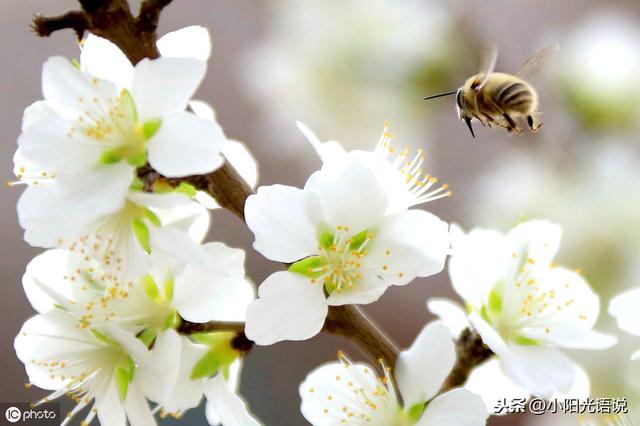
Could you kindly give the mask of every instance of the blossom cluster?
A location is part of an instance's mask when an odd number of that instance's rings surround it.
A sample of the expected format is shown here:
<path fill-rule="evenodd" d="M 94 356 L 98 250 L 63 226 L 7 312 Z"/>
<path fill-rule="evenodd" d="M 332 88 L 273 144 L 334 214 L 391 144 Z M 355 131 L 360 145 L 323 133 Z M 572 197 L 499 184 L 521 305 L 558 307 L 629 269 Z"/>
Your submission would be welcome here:
<path fill-rule="evenodd" d="M 23 278 L 24 292 L 38 314 L 25 322 L 14 343 L 18 358 L 25 364 L 30 384 L 52 391 L 42 402 L 68 394 L 77 404 L 62 423 L 67 423 L 86 406 L 91 406 L 83 422 L 87 425 L 96 416 L 103 425 L 155 425 L 154 412 L 179 417 L 206 397 L 207 416 L 211 424 L 242 425 L 256 424 L 237 393 L 242 351 L 236 331 L 223 329 L 190 334 L 178 333 L 185 324 L 242 320 L 255 292 L 244 271 L 244 251 L 215 242 L 202 243 L 209 226 L 209 213 L 197 200 L 197 190 L 186 184 L 174 188 L 160 180 L 149 184 L 137 176 L 136 170 L 147 164 L 166 178 L 212 172 L 222 164 L 224 152 L 233 151 L 236 158 L 251 158 L 247 152 L 237 155 L 238 142 L 228 141 L 205 104 L 189 102 L 205 73 L 210 48 L 209 33 L 203 28 L 191 27 L 168 34 L 157 42 L 162 58 L 142 61 L 133 67 L 115 45 L 92 35 L 83 41 L 79 64 L 57 56 L 44 62 L 42 79 L 44 99 L 26 108 L 14 162 L 17 179 L 27 186 L 18 203 L 19 220 L 29 244 L 48 249 L 30 262 Z M 251 176 L 252 165 L 242 168 Z"/>
<path fill-rule="evenodd" d="M 336 141 L 323 142 L 302 122 L 297 125 L 323 163 L 309 176 L 303 188 L 281 185 L 262 186 L 245 201 L 245 222 L 254 235 L 253 248 L 268 259 L 288 265 L 261 282 L 257 295 L 244 269 L 245 252 L 218 242 L 204 242 L 214 201 L 182 178 L 212 173 L 228 160 L 253 187 L 257 182 L 257 167 L 245 145 L 227 139 L 210 106 L 192 98 L 205 73 L 210 52 L 209 34 L 201 27 L 188 27 L 157 40 L 161 58 L 143 60 L 134 65 L 109 41 L 90 35 L 83 41 L 79 62 L 55 56 L 44 63 L 42 77 L 43 99 L 26 108 L 14 161 L 18 182 L 27 186 L 18 203 L 19 220 L 27 243 L 47 250 L 30 261 L 23 278 L 24 291 L 37 314 L 25 322 L 14 343 L 18 358 L 24 363 L 31 384 L 51 392 L 42 402 L 67 394 L 77 403 L 62 424 L 66 424 L 87 406 L 85 425 L 97 418 L 102 425 L 154 425 L 156 412 L 179 417 L 205 400 L 209 424 L 259 425 L 238 393 L 241 364 L 248 344 L 269 345 L 286 340 L 307 340 L 321 331 L 333 306 L 375 303 L 390 286 L 400 286 L 443 272 L 447 259 L 452 287 L 466 305 L 431 298 L 426 305 L 440 319 L 425 326 L 409 349 L 400 352 L 397 360 L 380 360 L 380 368 L 351 360 L 346 354 L 310 372 L 299 388 L 302 414 L 313 425 L 358 424 L 483 426 L 498 397 L 513 396 L 550 398 L 565 395 L 589 396 L 589 377 L 562 349 L 601 350 L 616 344 L 617 338 L 594 330 L 601 303 L 580 273 L 553 263 L 561 242 L 561 227 L 544 220 L 525 221 L 506 233 L 476 228 L 468 233 L 417 206 L 452 195 L 447 185 L 423 171 L 424 152 L 397 147 L 387 123 L 374 149 L 347 151 Z M 463 384 L 448 380 L 460 359 L 454 342 L 463 331 L 477 333 L 489 356 Z M 640 296 L 637 289 L 613 300 L 609 309 L 624 330 L 640 335 L 635 307 Z M 151 169 L 159 176 L 151 180 L 142 171 Z"/>

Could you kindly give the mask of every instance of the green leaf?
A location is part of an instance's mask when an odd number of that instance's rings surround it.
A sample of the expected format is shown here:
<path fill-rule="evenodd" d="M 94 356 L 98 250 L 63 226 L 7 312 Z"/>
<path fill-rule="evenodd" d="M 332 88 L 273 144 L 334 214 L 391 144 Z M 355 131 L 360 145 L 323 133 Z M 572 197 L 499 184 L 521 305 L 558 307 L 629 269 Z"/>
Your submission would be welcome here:
<path fill-rule="evenodd" d="M 181 321 L 181 319 L 177 311 L 174 310 L 174 311 L 169 314 L 165 320 L 164 329 L 175 329 L 180 325 Z"/>
<path fill-rule="evenodd" d="M 231 345 L 231 340 L 236 336 L 236 332 L 230 331 L 220 331 L 218 332 L 212 332 L 196 333 L 191 335 L 191 338 L 197 342 L 205 345 L 218 348 Z"/>
<path fill-rule="evenodd" d="M 119 163 L 122 159 L 122 157 L 120 154 L 113 150 L 105 150 L 101 155 L 99 159 L 99 163 L 101 164 L 105 164 L 106 165 Z"/>
<path fill-rule="evenodd" d="M 132 227 L 135 235 L 144 251 L 149 254 L 151 251 L 149 236 L 149 231 L 145 223 L 141 219 L 137 218 L 132 221 Z"/>
<path fill-rule="evenodd" d="M 127 393 L 129 384 L 132 380 L 135 372 L 135 364 L 131 358 L 127 356 L 127 360 L 122 362 L 116 367 L 115 374 L 115 378 L 118 391 L 122 401 L 125 401 Z"/>
<path fill-rule="evenodd" d="M 312 278 L 316 278 L 324 274 L 321 268 L 326 265 L 326 261 L 323 257 L 317 256 L 311 256 L 294 263 L 288 267 L 288 271 L 300 274 L 307 277 Z M 316 269 L 320 269 L 320 270 L 313 271 Z"/>
<path fill-rule="evenodd" d="M 118 345 L 115 341 L 108 337 L 104 334 L 95 329 L 91 329 L 90 332 L 95 339 L 102 343 L 110 345 Z"/>
<path fill-rule="evenodd" d="M 541 343 L 540 342 L 534 339 L 529 338 L 524 336 L 519 336 L 514 339 L 515 343 L 520 345 L 527 346 L 537 346 Z"/>
<path fill-rule="evenodd" d="M 71 64 L 76 68 L 79 70 L 81 69 L 81 65 L 77 59 L 75 58 L 74 57 L 71 61 Z"/>
<path fill-rule="evenodd" d="M 169 183 L 163 180 L 156 180 L 153 185 L 153 192 L 159 194 L 164 194 L 172 192 L 175 190 Z"/>
<path fill-rule="evenodd" d="M 326 232 L 321 235 L 319 240 L 320 246 L 326 249 L 329 249 L 333 243 L 334 237 L 334 235 L 327 232 Z"/>
<path fill-rule="evenodd" d="M 216 374 L 220 366 L 219 360 L 215 353 L 210 351 L 205 354 L 201 359 L 196 362 L 191 372 L 190 379 L 194 380 L 211 377 Z"/>
<path fill-rule="evenodd" d="M 502 310 L 503 301 L 502 300 L 502 296 L 499 289 L 495 286 L 491 291 L 489 295 L 488 304 L 488 314 L 495 316 L 499 315 Z"/>
<path fill-rule="evenodd" d="M 145 345 L 145 346 L 149 347 L 153 341 L 154 341 L 157 336 L 157 335 L 156 331 L 150 328 L 145 329 L 145 330 L 138 334 L 138 339 L 142 341 Z"/>
<path fill-rule="evenodd" d="M 145 208 L 143 212 L 145 218 L 151 222 L 151 223 L 157 227 L 160 227 L 162 224 L 160 219 L 153 211 L 148 208 Z"/>
<path fill-rule="evenodd" d="M 143 283 L 145 292 L 149 299 L 153 301 L 157 301 L 159 297 L 159 291 L 157 285 L 154 280 L 152 276 L 148 274 L 143 279 Z"/>
<path fill-rule="evenodd" d="M 192 198 L 196 196 L 197 191 L 195 187 L 192 185 L 186 182 L 181 182 L 179 186 L 176 189 L 176 191 L 180 192 Z"/>
<path fill-rule="evenodd" d="M 157 119 L 153 119 L 143 123 L 142 128 L 142 132 L 145 139 L 148 140 L 152 138 L 156 133 L 160 127 L 162 122 L 163 121 L 159 118 Z"/>
<path fill-rule="evenodd" d="M 127 163 L 135 167 L 141 167 L 145 165 L 147 161 L 147 155 L 145 150 L 142 150 L 138 152 L 131 155 L 127 157 Z"/>
<path fill-rule="evenodd" d="M 238 358 L 240 352 L 233 348 L 232 341 L 235 337 L 237 333 L 232 331 L 223 331 L 219 332 L 197 333 L 190 336 L 197 342 L 209 346 L 209 352 L 199 360 L 194 367 L 191 374 L 191 379 L 210 377 L 217 372 L 221 368 L 225 368 Z"/>
<path fill-rule="evenodd" d="M 350 250 L 358 250 L 367 239 L 369 235 L 369 231 L 366 229 L 354 235 L 351 239 L 352 241 L 350 245 Z"/>
<path fill-rule="evenodd" d="M 130 186 L 130 189 L 134 191 L 142 191 L 144 188 L 144 183 L 140 178 L 136 176 Z"/>
<path fill-rule="evenodd" d="M 121 93 L 120 102 L 121 106 L 126 110 L 131 111 L 133 117 L 133 121 L 136 122 L 138 121 L 138 113 L 136 108 L 135 103 L 131 94 L 127 89 L 122 89 Z"/>
<path fill-rule="evenodd" d="M 417 423 L 423 413 L 425 408 L 425 404 L 423 403 L 418 403 L 412 406 L 411 406 L 407 412 L 408 415 L 410 419 L 413 423 Z"/>
<path fill-rule="evenodd" d="M 174 286 L 174 282 L 172 278 L 170 278 L 165 282 L 164 289 L 164 296 L 166 301 L 172 301 L 173 297 Z"/>

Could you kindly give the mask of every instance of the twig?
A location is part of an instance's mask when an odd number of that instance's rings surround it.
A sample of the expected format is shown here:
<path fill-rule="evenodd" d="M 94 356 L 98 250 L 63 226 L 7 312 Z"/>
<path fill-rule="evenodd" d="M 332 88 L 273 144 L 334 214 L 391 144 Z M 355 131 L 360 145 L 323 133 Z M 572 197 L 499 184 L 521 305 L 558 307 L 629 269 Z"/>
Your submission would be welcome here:
<path fill-rule="evenodd" d="M 177 329 L 178 332 L 184 334 L 189 334 L 210 332 L 217 331 L 229 331 L 244 332 L 244 322 L 211 321 L 204 323 L 196 323 L 187 321 L 183 319 Z"/>
<path fill-rule="evenodd" d="M 456 352 L 457 358 L 454 366 L 443 386 L 441 392 L 463 385 L 466 381 L 470 373 L 474 368 L 487 360 L 494 354 L 489 347 L 484 344 L 481 337 L 476 331 L 466 328 L 461 334 L 456 342 Z"/>
<path fill-rule="evenodd" d="M 56 17 L 46 18 L 40 15 L 35 15 L 33 19 L 31 27 L 36 34 L 41 37 L 48 37 L 54 32 L 63 29 L 73 29 L 77 35 L 78 39 L 82 39 L 86 30 L 88 24 L 84 12 L 78 11 L 72 11 Z"/>
<path fill-rule="evenodd" d="M 338 335 L 346 337 L 358 346 L 364 354 L 368 355 L 375 364 L 381 358 L 387 366 L 393 366 L 399 354 L 399 350 L 395 343 L 356 305 L 345 305 L 343 306 L 334 306 L 330 307 L 323 330 Z"/>

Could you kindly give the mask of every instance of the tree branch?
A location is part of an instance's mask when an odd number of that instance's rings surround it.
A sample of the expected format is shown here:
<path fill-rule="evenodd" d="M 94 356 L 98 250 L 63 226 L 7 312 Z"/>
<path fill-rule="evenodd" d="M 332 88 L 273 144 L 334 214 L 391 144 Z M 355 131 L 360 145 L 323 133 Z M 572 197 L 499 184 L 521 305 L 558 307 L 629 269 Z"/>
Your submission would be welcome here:
<path fill-rule="evenodd" d="M 34 16 L 31 26 L 33 31 L 40 37 L 48 37 L 54 32 L 63 29 L 73 29 L 77 35 L 78 39 L 82 39 L 87 28 L 88 24 L 84 12 L 78 11 L 72 11 L 56 17 L 46 18 L 38 14 Z"/>
<path fill-rule="evenodd" d="M 382 358 L 387 366 L 393 366 L 399 354 L 399 350 L 395 343 L 356 305 L 345 305 L 341 306 L 330 306 L 323 330 L 334 334 L 343 336 L 349 339 L 358 346 L 363 353 L 370 357 L 374 364 Z"/>
<path fill-rule="evenodd" d="M 494 354 L 489 347 L 484 344 L 481 337 L 476 331 L 472 331 L 470 328 L 466 328 L 461 334 L 456 342 L 456 362 L 452 370 L 440 391 L 443 392 L 455 387 L 462 386 L 466 381 L 469 375 L 474 368 L 487 360 Z"/>

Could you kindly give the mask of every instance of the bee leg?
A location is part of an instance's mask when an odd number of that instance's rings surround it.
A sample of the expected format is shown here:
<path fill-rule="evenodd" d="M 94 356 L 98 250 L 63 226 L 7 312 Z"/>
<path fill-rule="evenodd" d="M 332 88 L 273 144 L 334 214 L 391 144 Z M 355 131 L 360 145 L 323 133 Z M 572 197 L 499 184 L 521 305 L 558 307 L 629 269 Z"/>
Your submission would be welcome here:
<path fill-rule="evenodd" d="M 527 121 L 529 128 L 530 126 L 531 131 L 535 132 L 540 129 L 543 125 L 543 123 L 539 122 L 531 115 L 527 116 Z"/>
<path fill-rule="evenodd" d="M 506 113 L 504 113 L 503 116 L 507 122 L 509 126 L 508 128 L 507 128 L 510 133 L 518 133 L 518 134 L 522 132 L 515 121 Z"/>

